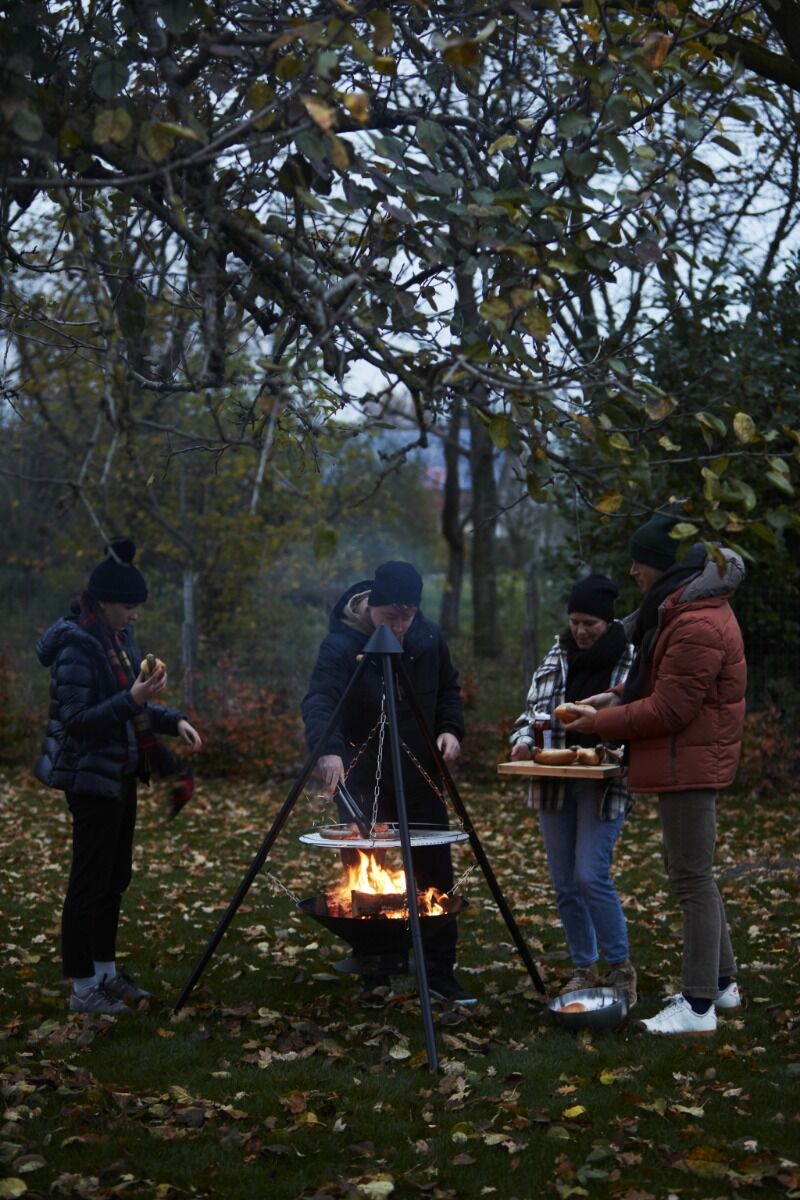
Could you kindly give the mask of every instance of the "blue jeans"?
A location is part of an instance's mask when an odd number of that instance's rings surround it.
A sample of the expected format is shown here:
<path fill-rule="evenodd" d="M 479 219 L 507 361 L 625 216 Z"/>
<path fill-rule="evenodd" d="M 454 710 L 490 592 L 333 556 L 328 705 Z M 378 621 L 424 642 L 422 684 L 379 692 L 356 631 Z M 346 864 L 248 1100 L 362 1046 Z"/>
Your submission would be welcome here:
<path fill-rule="evenodd" d="M 559 810 L 541 810 L 539 815 L 550 872 L 556 892 L 557 904 L 573 965 L 582 966 L 598 962 L 598 941 L 607 963 L 617 963 L 629 958 L 627 927 L 620 900 L 610 874 L 614 847 L 624 822 L 623 813 L 614 821 L 602 821 L 598 815 L 597 794 L 595 784 L 589 780 L 566 784 L 563 808 Z"/>

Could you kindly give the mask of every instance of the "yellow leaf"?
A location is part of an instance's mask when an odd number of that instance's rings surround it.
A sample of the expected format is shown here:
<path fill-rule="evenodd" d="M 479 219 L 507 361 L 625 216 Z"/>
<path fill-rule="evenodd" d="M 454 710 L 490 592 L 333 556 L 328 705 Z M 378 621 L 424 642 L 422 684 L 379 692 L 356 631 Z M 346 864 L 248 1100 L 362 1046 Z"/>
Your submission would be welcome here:
<path fill-rule="evenodd" d="M 726 1153 L 713 1147 L 700 1145 L 693 1147 L 687 1151 L 682 1160 L 689 1171 L 702 1177 L 723 1177 L 729 1174 L 729 1158 Z"/>
<path fill-rule="evenodd" d="M 736 437 L 740 442 L 746 443 L 756 440 L 756 427 L 752 418 L 747 414 L 739 411 L 735 416 L 733 422 L 733 430 Z"/>
<path fill-rule="evenodd" d="M 611 513 L 618 511 L 623 501 L 623 494 L 617 489 L 613 489 L 603 494 L 596 503 L 595 506 L 600 512 Z"/>
<path fill-rule="evenodd" d="M 140 144 L 140 148 L 144 155 L 154 162 L 159 163 L 165 160 L 174 145 L 174 137 L 161 131 L 158 125 L 146 125 L 143 131 Z"/>
<path fill-rule="evenodd" d="M 372 65 L 380 74 L 388 76 L 395 76 L 397 69 L 397 64 L 394 58 L 380 55 L 373 58 Z"/>
<path fill-rule="evenodd" d="M 517 143 L 518 139 L 516 135 L 508 134 L 504 134 L 499 137 L 489 146 L 488 151 L 490 157 L 500 151 L 514 147 Z"/>
<path fill-rule="evenodd" d="M 650 420 L 655 421 L 660 421 L 665 419 L 677 406 L 677 401 L 674 397 L 665 395 L 657 397 L 648 397 L 645 401 L 645 409 Z"/>
<path fill-rule="evenodd" d="M 131 116 L 125 108 L 103 109 L 98 115 L 95 121 L 93 132 L 94 139 L 99 143 L 116 142 L 123 142 L 132 129 L 133 123 Z"/>
<path fill-rule="evenodd" d="M 354 119 L 363 124 L 367 121 L 369 116 L 370 102 L 369 97 L 366 93 L 360 92 L 346 94 L 343 98 L 344 105 Z"/>
<path fill-rule="evenodd" d="M 587 1112 L 585 1106 L 578 1104 L 564 1110 L 562 1115 L 568 1119 L 573 1119 Z"/>
<path fill-rule="evenodd" d="M 10 1177 L 0 1181 L 0 1197 L 5 1198 L 13 1198 L 23 1196 L 27 1191 L 27 1184 L 21 1179 L 17 1177 Z"/>
<path fill-rule="evenodd" d="M 326 131 L 330 130 L 334 122 L 335 116 L 335 111 L 333 108 L 316 96 L 302 95 L 300 98 L 308 114 L 315 123 L 322 129 Z"/>

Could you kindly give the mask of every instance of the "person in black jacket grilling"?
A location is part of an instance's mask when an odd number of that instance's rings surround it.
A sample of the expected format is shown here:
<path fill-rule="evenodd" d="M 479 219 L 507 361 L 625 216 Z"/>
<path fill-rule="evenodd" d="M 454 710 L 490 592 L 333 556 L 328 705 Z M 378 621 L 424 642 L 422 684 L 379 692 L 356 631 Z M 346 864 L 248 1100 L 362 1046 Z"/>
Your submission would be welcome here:
<path fill-rule="evenodd" d="M 51 670 L 49 723 L 35 774 L 46 785 L 64 792 L 72 818 L 72 864 L 62 915 L 63 977 L 73 979 L 70 1011 L 113 1014 L 129 1012 L 126 1002 L 139 1002 L 150 994 L 116 966 L 116 945 L 121 899 L 130 882 L 137 801 L 137 780 L 148 781 L 152 756 L 160 750 L 155 734 L 179 735 L 190 754 L 201 748 L 201 737 L 181 712 L 152 703 L 167 684 L 166 668 L 161 663 L 146 679 L 132 630 L 148 594 L 145 580 L 133 562 L 136 546 L 126 538 L 112 540 L 106 558 L 92 571 L 85 591 L 69 617 L 56 621 L 39 640 L 36 651 L 42 664 Z"/>
<path fill-rule="evenodd" d="M 321 644 L 302 709 L 307 745 L 313 751 L 355 670 L 364 646 L 380 624 L 389 627 L 403 647 L 403 662 L 426 723 L 445 761 L 456 760 L 465 731 L 458 676 L 441 632 L 419 609 L 423 584 L 418 572 L 410 563 L 389 560 L 377 568 L 373 579 L 355 583 L 337 600 L 330 617 L 328 633 Z M 387 733 L 381 754 L 380 725 L 383 685 L 380 663 L 376 661 L 363 672 L 317 762 L 317 772 L 331 794 L 343 782 L 368 820 L 396 820 L 394 788 Z M 404 787 L 409 824 L 421 823 L 447 827 L 448 816 L 437 768 L 414 715 L 400 688 L 397 705 Z M 463 1004 L 475 1002 L 454 976 L 457 934 L 456 921 L 448 921 L 424 942 L 429 991 L 439 998 Z M 449 844 L 413 849 L 414 872 L 419 890 L 432 886 L 446 893 L 454 884 Z M 365 966 L 362 972 L 364 996 L 390 984 L 389 975 L 371 974 Z M 344 857 L 357 852 L 344 850 Z"/>

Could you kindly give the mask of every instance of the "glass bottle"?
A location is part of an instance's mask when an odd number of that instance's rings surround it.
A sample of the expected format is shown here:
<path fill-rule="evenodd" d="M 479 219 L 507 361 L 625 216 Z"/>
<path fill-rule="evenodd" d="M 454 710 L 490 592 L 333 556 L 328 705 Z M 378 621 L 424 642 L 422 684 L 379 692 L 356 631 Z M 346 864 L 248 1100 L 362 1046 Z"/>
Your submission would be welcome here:
<path fill-rule="evenodd" d="M 533 733 L 535 745 L 537 749 L 547 749 L 551 747 L 552 739 L 552 722 L 550 713 L 542 710 L 534 711 L 533 718 Z"/>

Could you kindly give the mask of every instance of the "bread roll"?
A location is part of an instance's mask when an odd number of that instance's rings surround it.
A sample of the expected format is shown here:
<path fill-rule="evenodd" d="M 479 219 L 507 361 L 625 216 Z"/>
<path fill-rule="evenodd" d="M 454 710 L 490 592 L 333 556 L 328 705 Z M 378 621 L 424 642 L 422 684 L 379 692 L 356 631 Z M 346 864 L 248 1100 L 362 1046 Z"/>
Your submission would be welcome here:
<path fill-rule="evenodd" d="M 557 706 L 554 710 L 554 714 L 562 724 L 566 725 L 576 720 L 583 715 L 593 715 L 595 711 L 590 705 L 580 704 L 570 702 Z"/>
<path fill-rule="evenodd" d="M 158 668 L 162 668 L 166 671 L 165 663 L 150 652 L 142 660 L 140 664 L 140 672 L 144 680 L 149 678 Z"/>
<path fill-rule="evenodd" d="M 534 760 L 537 764 L 550 766 L 563 765 L 572 765 L 576 762 L 577 756 L 577 750 L 574 748 L 557 749 L 553 748 L 545 749 L 536 749 L 533 754 Z"/>
<path fill-rule="evenodd" d="M 600 765 L 603 759 L 603 752 L 599 748 L 585 747 L 577 747 L 577 764 L 583 766 L 591 766 Z"/>

